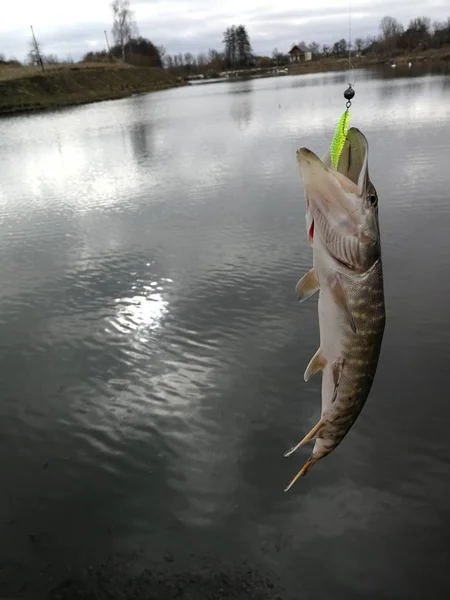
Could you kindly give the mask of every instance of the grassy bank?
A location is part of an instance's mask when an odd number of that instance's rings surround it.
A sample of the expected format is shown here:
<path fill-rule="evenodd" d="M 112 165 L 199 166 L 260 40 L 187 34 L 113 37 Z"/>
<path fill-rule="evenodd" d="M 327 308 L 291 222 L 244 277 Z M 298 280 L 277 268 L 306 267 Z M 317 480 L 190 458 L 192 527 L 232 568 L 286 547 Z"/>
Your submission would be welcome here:
<path fill-rule="evenodd" d="M 47 67 L 44 74 L 39 68 L 0 66 L 0 115 L 9 114 L 31 110 L 60 107 L 120 98 L 134 94 L 161 90 L 185 84 L 176 77 L 158 68 L 134 67 L 118 63 L 113 65 L 94 65 L 78 64 Z"/>

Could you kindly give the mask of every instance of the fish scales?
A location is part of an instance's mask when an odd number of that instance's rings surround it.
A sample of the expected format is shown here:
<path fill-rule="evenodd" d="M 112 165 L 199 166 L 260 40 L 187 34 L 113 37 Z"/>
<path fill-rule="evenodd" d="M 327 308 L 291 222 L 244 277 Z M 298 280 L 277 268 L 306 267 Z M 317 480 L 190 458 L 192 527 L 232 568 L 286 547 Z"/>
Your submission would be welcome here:
<path fill-rule="evenodd" d="M 336 332 L 334 328 L 326 327 L 333 315 L 333 307 L 326 304 L 333 301 L 326 293 L 319 296 L 319 314 L 324 315 L 320 328 L 322 333 L 320 347 L 327 347 L 327 335 L 342 335 L 342 349 L 340 354 L 343 364 L 336 396 L 331 409 L 325 404 L 320 415 L 326 419 L 320 436 L 332 438 L 333 443 L 328 443 L 324 446 L 329 451 L 340 443 L 362 409 L 372 386 L 381 348 L 382 336 L 385 325 L 384 296 L 382 281 L 382 265 L 379 259 L 370 271 L 355 280 L 349 276 L 341 278 L 355 323 L 356 329 L 354 334 L 348 322 L 341 322 L 342 332 Z M 323 372 L 322 393 L 324 398 L 332 396 L 334 385 L 329 360 Z M 316 271 L 321 284 L 320 267 Z M 335 357 L 331 355 L 331 361 Z"/>

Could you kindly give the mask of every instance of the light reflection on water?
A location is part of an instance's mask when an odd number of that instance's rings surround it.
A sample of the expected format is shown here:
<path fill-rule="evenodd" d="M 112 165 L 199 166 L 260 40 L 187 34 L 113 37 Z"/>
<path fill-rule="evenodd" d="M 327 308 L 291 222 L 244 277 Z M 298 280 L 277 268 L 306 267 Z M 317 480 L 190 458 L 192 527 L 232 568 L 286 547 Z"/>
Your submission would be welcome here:
<path fill-rule="evenodd" d="M 138 333 L 144 333 L 146 329 L 153 329 L 161 326 L 161 321 L 168 309 L 168 303 L 157 290 L 162 288 L 158 286 L 157 282 L 152 282 L 151 286 L 143 286 L 144 295 L 136 295 L 129 298 L 117 299 L 117 315 L 115 325 L 122 333 L 128 333 L 133 330 L 137 330 Z M 145 342 L 145 338 L 140 340 Z"/>
<path fill-rule="evenodd" d="M 304 384 L 301 374 L 319 344 L 315 300 L 298 307 L 293 286 L 312 263 L 304 229 L 304 203 L 294 155 L 300 144 L 324 153 L 341 112 L 348 72 L 195 86 L 59 112 L 0 120 L 2 159 L 0 163 L 0 325 L 3 401 L 0 405 L 0 453 L 9 458 L 3 462 L 0 533 L 4 542 L 0 560 L 20 563 L 25 573 L 41 561 L 55 565 L 90 561 L 145 540 L 150 558 L 159 558 L 167 546 L 236 557 L 242 554 L 272 566 L 290 589 L 314 596 L 319 576 L 324 594 L 337 598 L 383 597 L 388 588 L 396 598 L 411 598 L 421 586 L 414 574 L 418 564 L 438 586 L 446 587 L 439 570 L 448 521 L 446 469 L 450 458 L 446 435 L 445 369 L 449 359 L 447 214 L 450 99 L 448 77 L 383 78 L 358 71 L 351 120 L 369 139 L 371 176 L 379 193 L 388 321 L 380 364 L 372 394 L 357 424 L 337 452 L 318 465 L 292 494 L 281 493 L 303 456 L 285 461 L 282 452 L 316 421 L 320 405 L 320 378 Z M 30 551 L 28 535 L 37 528 L 43 540 L 38 553 Z"/>

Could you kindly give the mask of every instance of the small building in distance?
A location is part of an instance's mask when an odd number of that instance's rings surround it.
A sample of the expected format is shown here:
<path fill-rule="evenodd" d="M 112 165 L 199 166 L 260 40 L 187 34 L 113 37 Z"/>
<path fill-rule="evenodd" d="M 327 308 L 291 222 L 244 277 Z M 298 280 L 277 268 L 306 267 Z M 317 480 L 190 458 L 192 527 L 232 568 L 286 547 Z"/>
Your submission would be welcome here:
<path fill-rule="evenodd" d="M 312 58 L 312 52 L 308 49 L 306 45 L 302 43 L 298 44 L 294 44 L 289 53 L 290 61 L 292 63 L 304 61 L 310 61 Z"/>

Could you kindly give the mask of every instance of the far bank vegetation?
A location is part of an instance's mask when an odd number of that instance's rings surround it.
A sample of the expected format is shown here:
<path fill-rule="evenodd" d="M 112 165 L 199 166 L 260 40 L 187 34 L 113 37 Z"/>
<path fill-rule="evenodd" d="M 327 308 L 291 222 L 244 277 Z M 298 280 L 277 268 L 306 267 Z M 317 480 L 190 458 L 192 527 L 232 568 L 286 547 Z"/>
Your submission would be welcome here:
<path fill-rule="evenodd" d="M 107 46 L 98 51 L 94 50 L 85 54 L 80 61 L 74 61 L 70 55 L 64 58 L 45 51 L 38 39 L 34 38 L 34 31 L 29 44 L 29 50 L 25 62 L 21 62 L 14 57 L 7 59 L 0 50 L 0 79 L 5 79 L 28 76 L 41 72 L 46 73 L 68 68 L 72 70 L 77 70 L 81 68 L 132 67 L 142 67 L 163 68 L 162 57 L 164 53 L 163 47 L 159 48 L 149 39 L 140 35 L 130 5 L 130 0 L 112 0 L 111 5 L 113 20 L 111 31 L 111 45 L 106 29 L 102 34 L 103 41 Z"/>
<path fill-rule="evenodd" d="M 321 44 L 314 42 L 287 43 L 283 51 L 275 47 L 270 56 L 253 53 L 249 35 L 244 25 L 229 27 L 224 33 L 222 43 L 223 49 L 213 49 L 195 54 L 189 52 L 173 54 L 164 53 L 162 57 L 165 68 L 178 76 L 187 77 L 203 76 L 212 77 L 218 76 L 225 71 L 240 70 L 251 68 L 287 68 L 290 64 L 289 50 L 296 44 L 309 50 L 312 57 L 311 63 L 319 61 L 331 64 L 346 58 L 350 55 L 360 61 L 387 61 L 402 57 L 418 57 L 424 53 L 450 59 L 450 16 L 445 22 L 433 22 L 427 17 L 417 17 L 410 20 L 406 27 L 393 17 L 385 16 L 379 24 L 379 36 L 357 37 L 352 44 L 344 37 L 330 44 Z"/>
<path fill-rule="evenodd" d="M 270 55 L 262 55 L 254 52 L 246 25 L 231 25 L 224 31 L 222 39 L 218 41 L 219 47 L 196 53 L 186 52 L 169 53 L 162 45 L 157 45 L 146 37 L 140 35 L 129 0 L 112 0 L 111 5 L 112 16 L 111 45 L 106 30 L 98 38 L 103 40 L 103 49 L 89 51 L 75 64 L 71 57 L 61 58 L 52 53 L 48 53 L 32 35 L 25 65 L 13 58 L 8 59 L 0 53 L 0 79 L 25 76 L 37 72 L 64 68 L 115 67 L 145 67 L 162 68 L 176 77 L 186 79 L 201 77 L 212 78 L 222 76 L 228 72 L 237 72 L 252 69 L 295 69 L 301 67 L 298 63 L 291 65 L 289 51 L 294 44 L 288 41 L 283 49 L 274 48 Z M 394 17 L 386 16 L 379 22 L 379 35 L 365 38 L 358 37 L 351 44 L 344 37 L 329 44 L 320 44 L 313 41 L 296 43 L 301 47 L 307 49 L 311 55 L 311 61 L 301 63 L 313 70 L 320 65 L 331 68 L 351 55 L 355 65 L 373 62 L 399 61 L 426 57 L 450 60 L 450 16 L 446 21 L 434 22 L 424 16 L 412 18 L 405 26 Z"/>

